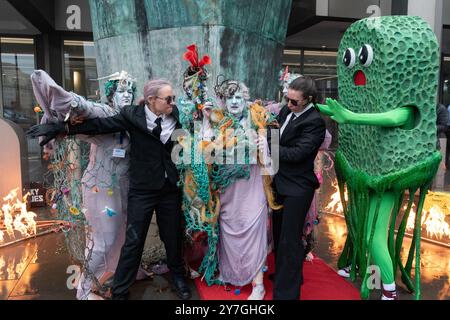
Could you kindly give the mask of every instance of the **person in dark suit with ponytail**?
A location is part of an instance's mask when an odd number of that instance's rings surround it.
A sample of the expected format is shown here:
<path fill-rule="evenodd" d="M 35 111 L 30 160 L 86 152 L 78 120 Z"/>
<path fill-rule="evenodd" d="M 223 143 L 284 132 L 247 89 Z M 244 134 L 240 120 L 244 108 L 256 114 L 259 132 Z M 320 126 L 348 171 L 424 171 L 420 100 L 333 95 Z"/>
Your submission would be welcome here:
<path fill-rule="evenodd" d="M 285 97 L 287 104 L 280 111 L 277 118 L 280 125 L 279 158 L 279 169 L 274 178 L 273 182 L 276 193 L 277 203 L 284 205 L 281 210 L 273 212 L 272 216 L 275 259 L 275 278 L 273 298 L 277 300 L 297 300 L 300 296 L 300 288 L 302 281 L 302 271 L 304 256 L 304 247 L 301 241 L 304 221 L 314 195 L 314 191 L 320 186 L 314 171 L 314 161 L 325 136 L 325 123 L 315 106 L 317 91 L 314 80 L 308 77 L 299 77 L 292 82 Z"/>

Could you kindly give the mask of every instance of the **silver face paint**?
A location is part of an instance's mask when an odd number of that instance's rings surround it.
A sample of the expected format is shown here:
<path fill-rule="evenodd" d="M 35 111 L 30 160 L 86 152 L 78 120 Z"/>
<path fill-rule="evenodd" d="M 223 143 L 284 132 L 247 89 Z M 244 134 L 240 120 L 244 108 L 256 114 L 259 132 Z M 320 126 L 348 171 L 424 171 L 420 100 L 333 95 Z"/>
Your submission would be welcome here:
<path fill-rule="evenodd" d="M 125 107 L 126 106 L 131 105 L 133 99 L 133 95 L 132 82 L 130 81 L 125 80 L 121 80 L 118 85 L 116 90 L 113 96 L 113 100 L 114 106 L 121 108 Z"/>
<path fill-rule="evenodd" d="M 237 118 L 241 117 L 241 116 L 246 105 L 246 102 L 242 91 L 238 91 L 232 96 L 227 98 L 226 101 L 226 107 L 229 113 L 233 114 Z"/>

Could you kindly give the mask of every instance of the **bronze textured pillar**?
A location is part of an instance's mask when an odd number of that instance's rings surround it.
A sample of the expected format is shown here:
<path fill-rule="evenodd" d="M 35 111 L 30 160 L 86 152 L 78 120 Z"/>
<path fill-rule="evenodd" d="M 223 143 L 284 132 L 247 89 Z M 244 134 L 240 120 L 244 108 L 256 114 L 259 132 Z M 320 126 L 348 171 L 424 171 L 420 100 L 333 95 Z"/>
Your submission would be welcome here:
<path fill-rule="evenodd" d="M 182 75 L 189 63 L 181 59 L 186 47 L 194 42 L 199 48 L 199 55 L 209 54 L 213 62 L 208 68 L 211 74 L 209 85 L 211 92 L 217 75 L 222 74 L 227 78 L 232 78 L 243 81 L 249 86 L 253 98 L 275 98 L 278 73 L 281 67 L 281 55 L 286 33 L 292 0 L 103 0 L 90 0 L 90 4 L 97 58 L 98 76 L 102 77 L 123 69 L 137 78 L 139 95 L 141 94 L 144 81 L 150 78 L 166 78 L 174 83 L 177 94 L 181 94 Z"/>

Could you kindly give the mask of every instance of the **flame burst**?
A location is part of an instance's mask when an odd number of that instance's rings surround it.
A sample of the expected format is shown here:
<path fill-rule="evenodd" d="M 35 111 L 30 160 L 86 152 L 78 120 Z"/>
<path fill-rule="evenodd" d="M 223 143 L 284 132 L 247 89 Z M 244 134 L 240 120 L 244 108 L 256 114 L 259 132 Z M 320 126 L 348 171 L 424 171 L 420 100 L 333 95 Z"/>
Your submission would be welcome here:
<path fill-rule="evenodd" d="M 6 202 L 2 205 L 0 212 L 0 244 L 4 241 L 5 231 L 10 240 L 15 239 L 15 231 L 19 232 L 23 237 L 28 237 L 36 234 L 36 224 L 35 220 L 36 214 L 27 210 L 26 199 L 30 194 L 28 193 L 23 197 L 22 202 L 17 196 L 19 188 L 16 188 L 10 192 L 7 196 L 2 199 Z"/>
<path fill-rule="evenodd" d="M 428 238 L 434 239 L 448 243 L 450 238 L 450 226 L 448 221 L 450 218 L 450 194 L 439 192 L 428 192 L 424 203 L 423 212 L 421 219 L 421 225 Z M 333 182 L 332 187 L 335 192 L 331 194 L 329 203 L 325 206 L 324 211 L 330 212 L 338 214 L 343 214 L 343 208 L 340 199 L 340 194 L 337 182 Z M 415 206 L 413 203 L 406 227 L 407 231 L 411 232 L 414 228 L 416 212 L 415 211 Z M 348 198 L 347 191 L 345 190 L 344 194 L 347 202 Z M 406 210 L 406 204 L 403 209 Z"/>
<path fill-rule="evenodd" d="M 446 241 L 448 244 L 450 237 L 450 224 L 447 222 L 450 217 L 450 194 L 438 192 L 429 192 L 427 195 L 424 203 L 423 212 L 421 219 L 421 226 L 426 231 L 427 237 Z M 335 192 L 331 195 L 330 200 L 325 209 L 325 211 L 331 212 L 339 214 L 343 214 L 343 208 L 340 199 L 340 195 L 337 183 L 333 183 L 332 187 L 334 188 Z M 416 212 L 415 211 L 415 206 L 413 203 L 407 222 L 406 229 L 411 232 L 414 228 Z M 345 192 L 345 198 L 348 199 L 346 190 Z M 404 210 L 407 208 L 404 205 Z"/>
<path fill-rule="evenodd" d="M 325 208 L 325 211 L 331 212 L 339 214 L 343 214 L 343 207 L 341 202 L 339 188 L 337 182 L 332 183 L 332 187 L 335 191 L 331 196 L 330 202 L 329 202 Z M 348 201 L 348 197 L 347 190 L 344 191 L 345 200 Z"/>
<path fill-rule="evenodd" d="M 450 228 L 449 224 L 446 220 L 450 217 L 450 195 L 445 193 L 435 192 L 429 192 L 425 200 L 423 212 L 421 219 L 421 225 L 425 230 L 427 234 L 427 237 L 434 238 L 441 240 L 450 240 Z M 416 213 L 414 205 L 408 218 L 406 229 L 411 232 L 414 228 Z"/>

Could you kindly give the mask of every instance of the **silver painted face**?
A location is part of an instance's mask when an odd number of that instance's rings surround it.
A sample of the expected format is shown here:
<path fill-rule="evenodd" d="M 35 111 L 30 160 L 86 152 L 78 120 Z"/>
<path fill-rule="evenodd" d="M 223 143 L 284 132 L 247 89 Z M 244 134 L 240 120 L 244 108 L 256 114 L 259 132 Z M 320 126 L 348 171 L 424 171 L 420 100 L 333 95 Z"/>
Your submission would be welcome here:
<path fill-rule="evenodd" d="M 242 91 L 238 91 L 232 96 L 227 98 L 226 101 L 226 105 L 228 112 L 239 118 L 241 116 L 246 105 L 246 102 Z"/>
<path fill-rule="evenodd" d="M 133 95 L 132 82 L 124 80 L 122 80 L 118 85 L 116 90 L 113 96 L 113 101 L 114 105 L 120 108 L 122 108 L 126 106 L 131 105 L 133 99 Z"/>

